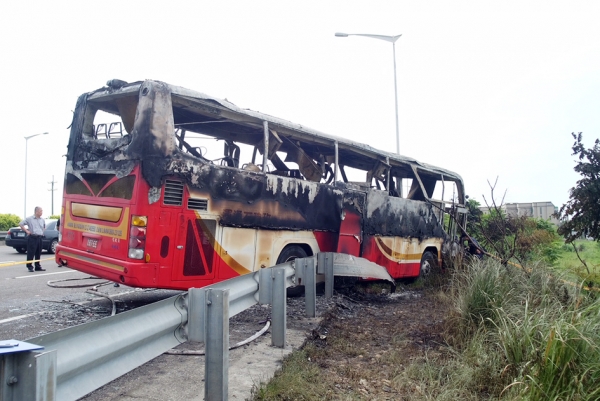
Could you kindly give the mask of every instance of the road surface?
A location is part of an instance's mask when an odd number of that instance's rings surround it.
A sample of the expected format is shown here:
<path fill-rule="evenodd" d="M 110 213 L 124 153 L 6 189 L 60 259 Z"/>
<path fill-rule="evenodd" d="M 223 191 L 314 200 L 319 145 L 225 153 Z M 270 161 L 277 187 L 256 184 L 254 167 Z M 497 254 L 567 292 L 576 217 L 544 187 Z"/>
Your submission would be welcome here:
<path fill-rule="evenodd" d="M 42 265 L 47 271 L 29 273 L 25 266 L 25 256 L 0 242 L 0 340 L 10 339 L 23 340 L 102 318 L 110 315 L 112 311 L 112 301 L 90 294 L 89 289 L 99 284 L 98 291 L 109 295 L 116 300 L 118 312 L 151 303 L 179 293 L 178 291 L 133 289 L 125 286 L 101 285 L 105 280 L 90 280 L 88 275 L 55 264 L 53 255 L 42 252 Z M 204 356 L 162 355 L 81 399 L 87 401 L 122 401 L 144 399 L 148 400 L 197 401 L 203 400 Z M 250 399 L 252 388 L 269 379 L 280 366 L 284 357 L 302 345 L 308 333 L 319 325 L 320 318 L 304 318 L 304 298 L 288 299 L 288 326 L 286 348 L 282 349 L 271 346 L 270 332 L 251 343 L 230 351 L 229 380 L 229 399 L 241 400 Z M 230 321 L 230 339 L 232 344 L 247 338 L 264 326 L 264 321 L 270 312 L 270 308 L 257 305 L 235 317 Z M 320 296 L 317 303 L 317 313 L 320 317 L 331 308 L 336 300 L 325 300 Z M 203 349 L 203 344 L 187 342 L 177 348 L 192 350 Z M 68 286 L 87 284 L 87 288 L 58 288 L 50 286 Z"/>
<path fill-rule="evenodd" d="M 47 270 L 42 272 L 29 272 L 25 265 L 26 257 L 0 241 L 0 340 L 10 339 L 23 340 L 108 316 L 112 313 L 112 302 L 105 298 L 93 295 L 86 291 L 98 285 L 98 292 L 109 295 L 116 300 L 117 311 L 129 309 L 166 298 L 180 292 L 165 290 L 149 290 L 135 289 L 125 286 L 114 287 L 113 284 L 100 279 L 90 279 L 90 275 L 57 265 L 54 260 L 54 255 L 42 251 L 41 264 Z"/>

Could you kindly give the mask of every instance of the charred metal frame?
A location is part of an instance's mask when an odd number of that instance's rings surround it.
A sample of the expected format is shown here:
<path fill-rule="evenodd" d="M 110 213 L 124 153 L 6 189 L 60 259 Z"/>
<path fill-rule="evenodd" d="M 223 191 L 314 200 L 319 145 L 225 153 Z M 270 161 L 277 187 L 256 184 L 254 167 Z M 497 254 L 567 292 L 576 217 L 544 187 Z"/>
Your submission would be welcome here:
<path fill-rule="evenodd" d="M 346 210 L 350 208 L 365 216 L 362 227 L 364 234 L 398 236 L 413 238 L 446 237 L 443 226 L 444 201 L 439 208 L 430 197 L 436 180 L 455 182 L 458 193 L 452 210 L 464 210 L 465 197 L 462 179 L 457 173 L 419 162 L 409 157 L 377 150 L 368 145 L 329 135 L 274 117 L 238 107 L 228 101 L 157 81 L 150 80 L 111 87 L 112 80 L 107 86 L 80 96 L 75 110 L 68 147 L 66 173 L 81 178 L 84 173 L 109 173 L 122 177 L 130 174 L 136 164 L 140 162 L 143 178 L 154 188 L 161 188 L 166 177 L 180 177 L 188 187 L 210 199 L 213 210 L 225 210 L 220 216 L 219 224 L 226 226 L 284 230 L 339 231 Z M 257 150 L 263 154 L 262 167 L 254 171 L 235 166 L 214 164 L 189 144 L 185 136 L 190 131 L 225 141 L 254 146 L 253 163 Z M 93 119 L 98 109 L 119 116 L 127 134 L 116 138 L 99 138 L 94 134 Z M 344 166 L 364 171 L 368 179 L 363 183 L 348 182 Z M 401 178 L 413 178 L 413 186 L 405 198 L 401 197 Z M 285 162 L 295 162 L 299 167 L 294 171 Z M 275 152 L 281 152 L 287 155 L 283 162 Z M 269 161 L 276 168 L 269 173 Z M 385 184 L 383 190 L 378 189 L 380 182 Z M 342 179 L 338 180 L 338 166 Z M 282 141 L 273 144 L 270 139 Z"/>

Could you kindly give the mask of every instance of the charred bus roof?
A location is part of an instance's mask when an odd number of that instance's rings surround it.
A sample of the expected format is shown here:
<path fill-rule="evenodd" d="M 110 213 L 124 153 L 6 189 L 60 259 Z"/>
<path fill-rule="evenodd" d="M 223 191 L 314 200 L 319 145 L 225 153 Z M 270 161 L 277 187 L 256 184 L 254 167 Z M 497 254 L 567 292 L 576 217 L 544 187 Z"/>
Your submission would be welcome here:
<path fill-rule="evenodd" d="M 221 139 L 256 146 L 264 139 L 264 122 L 282 138 L 278 151 L 293 152 L 296 146 L 315 160 L 325 157 L 331 163 L 337 143 L 339 164 L 366 171 L 374 170 L 377 163 L 384 164 L 393 177 L 414 177 L 416 170 L 421 179 L 439 180 L 455 182 L 458 190 L 458 203 L 464 204 L 464 190 L 462 179 L 458 174 L 442 168 L 423 163 L 409 157 L 376 149 L 368 145 L 323 133 L 313 129 L 262 113 L 247 109 L 241 109 L 231 102 L 181 87 L 151 80 L 128 83 L 117 80 L 110 80 L 106 86 L 81 96 L 77 104 L 86 108 L 86 113 L 93 113 L 100 110 L 120 116 L 127 131 L 132 132 L 140 97 L 149 85 L 159 85 L 170 93 L 172 108 L 172 127 L 167 134 L 173 134 L 176 128 L 208 135 Z M 71 143 L 78 142 L 81 138 L 73 138 L 74 134 L 80 136 L 82 132 L 71 132 Z M 83 126 L 83 134 L 92 128 Z M 84 124 L 80 115 L 80 123 Z"/>

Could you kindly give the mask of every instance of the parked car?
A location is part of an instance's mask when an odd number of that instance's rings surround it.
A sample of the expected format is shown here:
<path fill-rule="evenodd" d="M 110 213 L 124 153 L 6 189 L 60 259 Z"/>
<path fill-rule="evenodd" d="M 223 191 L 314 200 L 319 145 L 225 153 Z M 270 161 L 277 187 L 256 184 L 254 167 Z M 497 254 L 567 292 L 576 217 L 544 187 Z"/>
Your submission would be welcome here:
<path fill-rule="evenodd" d="M 42 241 L 42 249 L 47 251 L 49 253 L 54 254 L 56 250 L 56 247 L 59 241 L 59 232 L 57 229 L 57 220 L 53 219 L 46 219 L 46 227 Z M 24 254 L 27 250 L 27 234 L 19 227 L 13 227 L 8 232 L 5 241 L 6 246 L 11 246 L 18 252 Z"/>

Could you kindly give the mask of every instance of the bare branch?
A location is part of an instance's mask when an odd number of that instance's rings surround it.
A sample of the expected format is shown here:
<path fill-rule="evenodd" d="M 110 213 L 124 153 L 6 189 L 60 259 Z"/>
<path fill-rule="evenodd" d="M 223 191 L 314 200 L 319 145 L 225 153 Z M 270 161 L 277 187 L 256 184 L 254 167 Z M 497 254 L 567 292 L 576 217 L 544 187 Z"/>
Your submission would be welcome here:
<path fill-rule="evenodd" d="M 591 274 L 587 264 L 581 257 L 574 242 L 572 242 L 571 245 L 572 245 L 575 252 L 578 258 L 584 266 L 586 269 L 589 276 Z"/>

